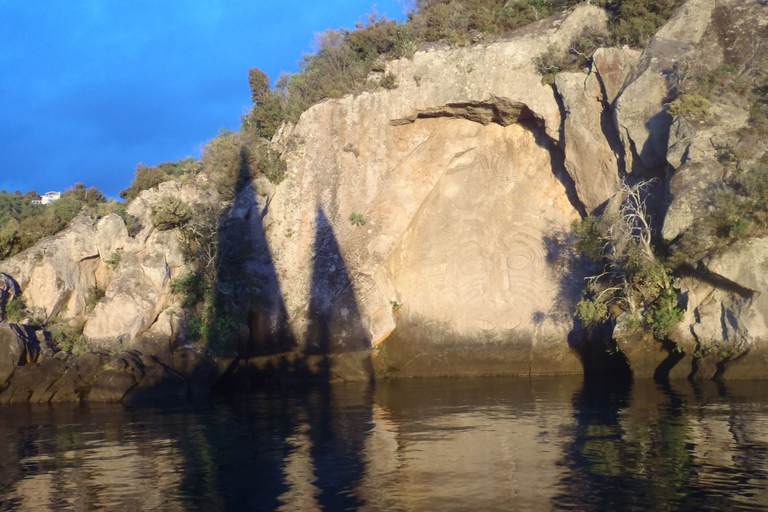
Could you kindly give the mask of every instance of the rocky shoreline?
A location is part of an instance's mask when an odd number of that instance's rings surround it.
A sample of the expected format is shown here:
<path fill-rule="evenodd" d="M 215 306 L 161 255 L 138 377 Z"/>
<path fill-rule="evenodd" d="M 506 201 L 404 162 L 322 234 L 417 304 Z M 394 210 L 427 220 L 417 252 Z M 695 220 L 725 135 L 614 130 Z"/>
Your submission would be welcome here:
<path fill-rule="evenodd" d="M 69 228 L 0 263 L 0 309 L 22 296 L 28 316 L 21 324 L 0 324 L 0 402 L 137 401 L 188 396 L 215 388 L 240 389 L 266 381 L 357 380 L 441 376 L 584 374 L 657 379 L 768 379 L 768 239 L 750 218 L 737 219 L 725 232 L 698 234 L 700 220 L 715 215 L 722 191 L 730 192 L 739 204 L 739 180 L 768 161 L 768 141 L 754 126 L 762 104 L 742 83 L 757 84 L 767 68 L 768 9 L 758 1 L 687 0 L 641 52 L 627 48 L 598 48 L 585 70 L 555 73 L 552 85 L 542 78 L 541 56 L 570 51 L 579 39 L 606 29 L 606 12 L 587 3 L 488 42 L 457 48 L 435 45 L 386 64 L 386 72 L 399 77 L 398 86 L 321 102 L 303 113 L 297 125 L 283 124 L 269 146 L 287 163 L 285 180 L 275 185 L 263 177 L 247 179 L 230 199 L 217 194 L 217 176 L 203 172 L 143 190 L 127 207 L 127 216 L 78 217 Z M 637 318 L 634 304 L 596 327 L 573 317 L 587 278 L 596 268 L 576 248 L 573 222 L 618 210 L 629 187 L 646 184 L 649 229 L 665 257 L 685 249 L 668 287 L 681 316 L 662 337 Z M 198 231 L 229 229 L 238 247 L 219 243 L 217 250 L 235 252 L 234 280 L 214 283 L 213 292 L 226 299 L 237 292 L 249 297 L 247 316 L 215 319 L 231 333 L 227 346 L 200 339 L 201 302 L 192 303 L 179 292 L 180 282 L 196 271 L 189 262 L 189 233 L 157 218 L 170 204 L 185 206 L 176 213 Z M 704 102 L 690 91 L 704 84 L 719 91 Z M 60 346 L 57 330 L 71 329 L 67 347 Z"/>

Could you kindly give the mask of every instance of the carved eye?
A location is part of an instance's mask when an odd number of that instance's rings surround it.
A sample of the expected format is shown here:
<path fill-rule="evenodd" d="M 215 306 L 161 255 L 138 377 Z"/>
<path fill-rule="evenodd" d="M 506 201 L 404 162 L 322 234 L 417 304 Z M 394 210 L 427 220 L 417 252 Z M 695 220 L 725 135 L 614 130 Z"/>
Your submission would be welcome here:
<path fill-rule="evenodd" d="M 492 322 L 488 320 L 484 319 L 480 319 L 475 322 L 475 326 L 480 330 L 483 331 L 495 331 L 496 329 L 496 325 Z"/>
<path fill-rule="evenodd" d="M 474 275 L 482 273 L 484 270 L 483 260 L 479 257 L 466 257 L 459 263 L 458 268 L 459 272 L 466 275 Z"/>
<path fill-rule="evenodd" d="M 507 258 L 507 264 L 508 268 L 515 270 L 523 269 L 530 266 L 532 259 L 532 255 L 528 253 L 520 252 L 514 252 L 509 254 Z"/>

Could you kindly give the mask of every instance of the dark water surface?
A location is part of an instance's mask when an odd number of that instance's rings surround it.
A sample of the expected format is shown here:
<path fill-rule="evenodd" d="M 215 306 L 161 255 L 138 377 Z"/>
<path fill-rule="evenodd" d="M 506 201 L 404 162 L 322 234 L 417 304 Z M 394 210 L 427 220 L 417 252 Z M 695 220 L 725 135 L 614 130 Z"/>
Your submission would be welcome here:
<path fill-rule="evenodd" d="M 636 381 L 630 388 L 601 382 L 590 386 L 572 378 L 496 379 L 415 380 L 367 385 L 342 385 L 302 392 L 288 391 L 209 399 L 202 403 L 159 408 L 126 408 L 122 406 L 9 406 L 0 408 L 0 510 L 435 510 L 768 510 L 768 382 L 693 385 L 687 381 L 664 386 Z"/>

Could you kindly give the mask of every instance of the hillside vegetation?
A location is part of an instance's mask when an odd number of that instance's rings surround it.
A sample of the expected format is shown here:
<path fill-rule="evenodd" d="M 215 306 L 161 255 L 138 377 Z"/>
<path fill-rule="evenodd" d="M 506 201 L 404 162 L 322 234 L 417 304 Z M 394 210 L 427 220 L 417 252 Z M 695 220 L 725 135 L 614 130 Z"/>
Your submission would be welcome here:
<path fill-rule="evenodd" d="M 262 137 L 270 138 L 283 121 L 296 122 L 303 111 L 325 98 L 334 98 L 376 87 L 395 88 L 397 77 L 383 74 L 385 61 L 411 56 L 426 42 L 441 42 L 462 46 L 498 36 L 579 4 L 578 0 L 522 0 L 515 2 L 496 0 L 418 0 L 416 6 L 403 24 L 390 20 L 374 11 L 352 29 L 329 30 L 318 36 L 316 54 L 304 55 L 300 63 L 300 72 L 294 75 L 284 74 L 277 79 L 274 89 L 270 90 L 270 79 L 258 68 L 250 69 L 249 78 L 254 105 L 250 113 L 242 119 L 242 131 L 252 131 Z M 558 71 L 570 64 L 582 64 L 598 46 L 645 46 L 652 35 L 674 12 L 682 0 L 598 0 L 595 4 L 605 7 L 609 13 L 609 33 L 607 38 L 585 34 L 584 48 L 559 57 Z M 379 79 L 370 80 L 370 72 L 378 72 Z"/>
<path fill-rule="evenodd" d="M 280 76 L 271 88 L 272 79 L 256 67 L 247 73 L 254 106 L 241 120 L 240 132 L 224 130 L 204 146 L 200 159 L 191 158 L 152 166 L 138 164 L 132 184 L 119 194 L 126 202 L 108 201 L 98 190 L 78 184 L 51 205 L 33 205 L 36 194 L 0 194 L 0 258 L 7 258 L 66 227 L 75 216 L 84 213 L 95 219 L 111 213 L 121 214 L 131 234 L 136 220 L 127 213 L 127 205 L 143 192 L 168 181 L 192 183 L 204 189 L 213 187 L 222 201 L 216 210 L 178 201 L 153 211 L 153 227 L 158 230 L 176 229 L 184 243 L 189 272 L 172 280 L 171 291 L 179 296 L 185 312 L 187 337 L 210 347 L 215 354 L 231 353 L 254 298 L 249 283 L 244 279 L 246 258 L 243 221 L 230 218 L 231 203 L 242 187 L 262 177 L 277 185 L 283 180 L 288 169 L 280 154 L 270 147 L 270 140 L 283 123 L 296 122 L 305 110 L 322 100 L 379 88 L 396 89 L 400 77 L 385 73 L 387 59 L 409 58 L 427 42 L 463 46 L 497 37 L 581 3 L 575 0 L 418 0 L 404 23 L 392 21 L 374 11 L 352 29 L 329 30 L 317 37 L 317 52 L 302 57 L 298 74 Z M 551 55 L 550 61 L 542 62 L 552 72 L 585 64 L 598 46 L 626 44 L 641 48 L 678 7 L 681 0 L 597 0 L 609 13 L 609 34 L 585 34 L 582 42 L 564 55 Z M 651 285 L 656 296 L 643 298 L 649 305 L 669 287 L 664 273 L 662 285 Z M 629 263 L 624 273 L 615 278 L 633 283 Z"/>
<path fill-rule="evenodd" d="M 79 183 L 64 193 L 58 201 L 45 205 L 32 203 L 41 198 L 34 190 L 23 195 L 18 191 L 11 194 L 4 190 L 0 194 L 0 259 L 10 257 L 32 246 L 45 237 L 54 235 L 68 226 L 72 219 L 82 213 L 97 218 L 111 213 L 124 211 L 124 206 L 116 201 L 108 201 L 101 191 L 93 187 L 87 188 L 85 184 Z"/>

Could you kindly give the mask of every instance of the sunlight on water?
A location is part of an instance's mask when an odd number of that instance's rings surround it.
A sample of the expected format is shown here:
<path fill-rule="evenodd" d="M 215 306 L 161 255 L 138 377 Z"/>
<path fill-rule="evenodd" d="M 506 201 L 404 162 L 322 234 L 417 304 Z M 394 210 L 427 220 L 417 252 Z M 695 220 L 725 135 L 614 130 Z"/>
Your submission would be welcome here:
<path fill-rule="evenodd" d="M 572 378 L 499 379 L 418 380 L 380 383 L 374 388 L 350 384 L 305 392 L 257 393 L 171 408 L 125 408 L 121 406 L 16 406 L 0 408 L 0 510 L 302 510 L 617 510 L 640 509 L 752 510 L 768 508 L 768 402 L 761 383 L 704 384 L 676 383 L 666 387 L 643 381 L 625 388 L 611 384 L 586 385 Z"/>

